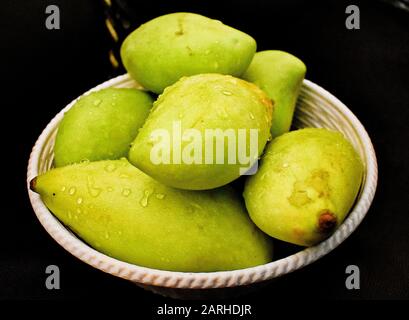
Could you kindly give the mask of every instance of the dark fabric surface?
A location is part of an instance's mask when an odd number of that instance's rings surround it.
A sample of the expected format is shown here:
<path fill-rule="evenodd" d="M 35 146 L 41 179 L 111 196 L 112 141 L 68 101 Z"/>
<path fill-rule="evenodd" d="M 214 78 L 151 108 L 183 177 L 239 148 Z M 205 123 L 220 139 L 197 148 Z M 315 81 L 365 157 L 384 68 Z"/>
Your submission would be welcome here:
<path fill-rule="evenodd" d="M 134 20 L 138 24 L 158 15 L 176 11 L 192 11 L 213 17 L 250 34 L 257 40 L 259 49 L 281 49 L 299 56 L 308 66 L 307 78 L 321 85 L 343 101 L 360 119 L 370 134 L 377 153 L 379 165 L 379 185 L 373 204 L 362 224 L 344 243 L 331 253 L 310 266 L 281 278 L 243 297 L 227 301 L 252 304 L 260 312 L 269 307 L 268 300 L 283 299 L 409 299 L 409 149 L 408 145 L 409 97 L 409 13 L 376 1 L 355 1 L 361 12 L 361 30 L 349 30 L 345 28 L 345 9 L 349 1 L 253 1 L 219 1 L 215 3 L 189 4 L 173 1 L 153 1 L 138 5 Z M 61 8 L 61 30 L 48 31 L 45 27 L 45 8 L 50 1 L 2 1 L 0 6 L 1 36 L 2 92 L 3 182 L 2 213 L 0 239 L 0 299 L 131 299 L 148 313 L 159 305 L 173 301 L 140 289 L 126 281 L 103 273 L 79 261 L 59 246 L 45 231 L 37 220 L 28 200 L 25 184 L 26 166 L 31 148 L 44 127 L 64 105 L 88 89 L 118 73 L 112 70 L 108 60 L 108 52 L 112 43 L 105 29 L 102 1 L 58 0 L 52 2 Z M 45 286 L 45 268 L 52 263 L 60 267 L 61 273 L 61 290 L 47 290 Z M 351 264 L 359 266 L 361 273 L 361 290 L 347 290 L 345 286 L 345 267 Z"/>

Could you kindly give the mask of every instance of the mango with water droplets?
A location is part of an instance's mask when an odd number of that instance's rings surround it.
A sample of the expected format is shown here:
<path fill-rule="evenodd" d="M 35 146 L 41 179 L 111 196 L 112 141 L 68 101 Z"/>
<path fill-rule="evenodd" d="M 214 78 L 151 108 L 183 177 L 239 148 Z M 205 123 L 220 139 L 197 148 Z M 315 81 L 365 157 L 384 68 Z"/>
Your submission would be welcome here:
<path fill-rule="evenodd" d="M 158 17 L 142 25 L 130 34 L 123 43 L 121 49 L 121 57 L 124 65 L 129 74 L 145 88 L 159 94 L 167 87 L 178 81 L 181 77 L 204 73 L 218 73 L 239 76 L 246 70 L 256 50 L 256 42 L 252 37 L 240 31 L 230 27 L 218 21 L 197 14 L 181 12 L 169 14 Z"/>
<path fill-rule="evenodd" d="M 271 130 L 272 136 L 276 137 L 290 130 L 295 107 L 299 93 L 306 71 L 306 66 L 300 59 L 286 52 L 275 50 L 256 52 L 249 67 L 242 76 L 242 78 L 259 86 L 274 102 L 274 112 Z"/>
<path fill-rule="evenodd" d="M 142 126 L 150 110 L 153 101 L 149 94 L 141 90 L 126 88 L 108 88 L 82 96 L 65 115 L 59 126 L 55 142 L 54 153 L 55 157 L 54 161 L 56 168 L 85 160 L 93 161 L 97 160 L 118 159 L 127 155 L 131 143 L 138 133 L 138 129 Z"/>
<path fill-rule="evenodd" d="M 258 159 L 269 137 L 272 113 L 272 102 L 256 85 L 231 76 L 216 74 L 202 74 L 183 78 L 173 85 L 167 88 L 154 104 L 152 111 L 141 129 L 130 150 L 129 157 L 130 162 L 149 175 L 166 185 L 183 189 L 200 190 L 215 188 L 227 184 L 240 176 Z"/>
<path fill-rule="evenodd" d="M 284 241 L 304 246 L 314 245 L 327 237 L 341 224 L 351 208 L 358 193 L 363 175 L 363 165 L 359 156 L 351 144 L 341 133 L 325 129 L 309 128 L 286 133 L 272 141 L 266 148 L 259 170 L 256 175 L 249 177 L 245 184 L 244 195 L 246 206 L 253 221 L 261 230 L 273 237 Z"/>
<path fill-rule="evenodd" d="M 142 266 L 173 271 L 202 272 L 239 269 L 259 265 L 271 261 L 272 251 L 270 240 L 250 220 L 239 197 L 229 188 L 220 188 L 215 190 L 198 192 L 175 189 L 167 187 L 154 180 L 133 166 L 125 159 L 74 164 L 50 170 L 31 181 L 31 189 L 40 194 L 42 199 L 49 209 L 66 225 L 89 244 L 105 254 L 124 261 Z M 68 191 L 75 187 L 74 194 Z"/>

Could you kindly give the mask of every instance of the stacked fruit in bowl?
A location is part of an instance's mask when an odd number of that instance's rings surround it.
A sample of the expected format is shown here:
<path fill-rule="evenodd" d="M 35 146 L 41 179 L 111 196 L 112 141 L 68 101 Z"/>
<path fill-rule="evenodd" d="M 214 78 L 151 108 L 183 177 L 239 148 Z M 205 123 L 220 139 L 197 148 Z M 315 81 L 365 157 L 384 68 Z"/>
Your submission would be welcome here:
<path fill-rule="evenodd" d="M 256 52 L 256 42 L 251 36 L 216 21 L 193 13 L 175 13 L 156 18 L 139 27 L 126 38 L 121 49 L 122 61 L 129 75 L 144 88 L 105 88 L 83 95 L 67 111 L 59 124 L 53 149 L 53 168 L 30 179 L 31 194 L 38 193 L 49 210 L 80 238 L 101 253 L 127 263 L 153 269 L 183 272 L 210 272 L 243 269 L 266 264 L 274 260 L 273 238 L 302 246 L 312 246 L 329 237 L 343 221 L 349 212 L 359 191 L 364 173 L 364 166 L 360 156 L 342 133 L 322 128 L 310 128 L 290 131 L 294 110 L 306 70 L 302 61 L 288 53 L 274 50 Z"/>

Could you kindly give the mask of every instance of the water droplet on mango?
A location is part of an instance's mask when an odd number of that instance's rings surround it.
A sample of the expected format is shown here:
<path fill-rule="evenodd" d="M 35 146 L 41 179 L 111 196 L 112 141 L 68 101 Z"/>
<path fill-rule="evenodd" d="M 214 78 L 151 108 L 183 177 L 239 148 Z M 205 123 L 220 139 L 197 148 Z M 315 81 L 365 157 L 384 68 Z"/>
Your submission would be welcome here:
<path fill-rule="evenodd" d="M 95 183 L 93 179 L 89 176 L 87 178 L 87 185 L 88 193 L 94 198 L 99 196 L 99 195 L 102 191 L 102 189 L 95 186 Z"/>
<path fill-rule="evenodd" d="M 145 192 L 144 193 L 143 196 L 140 201 L 140 205 L 143 207 L 147 207 L 149 202 L 149 198 L 153 192 L 153 190 L 147 189 L 143 191 Z"/>
<path fill-rule="evenodd" d="M 127 188 L 125 188 L 123 189 L 121 194 L 126 197 L 128 197 L 131 193 L 131 189 Z"/>
<path fill-rule="evenodd" d="M 116 169 L 117 168 L 115 164 L 111 163 L 109 163 L 109 164 L 105 166 L 105 170 L 108 172 L 114 172 Z"/>

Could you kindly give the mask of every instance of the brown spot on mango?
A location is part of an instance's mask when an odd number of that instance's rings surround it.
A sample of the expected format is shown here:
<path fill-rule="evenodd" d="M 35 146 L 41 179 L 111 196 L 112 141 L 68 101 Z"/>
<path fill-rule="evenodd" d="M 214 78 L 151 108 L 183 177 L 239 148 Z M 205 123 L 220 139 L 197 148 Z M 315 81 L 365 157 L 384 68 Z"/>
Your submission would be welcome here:
<path fill-rule="evenodd" d="M 37 177 L 33 178 L 30 182 L 30 190 L 36 192 Z"/>
<path fill-rule="evenodd" d="M 337 219 L 334 213 L 333 213 L 329 210 L 323 210 L 319 217 L 318 222 L 318 229 L 320 233 L 322 233 L 327 234 L 332 232 L 336 226 L 337 224 Z"/>

